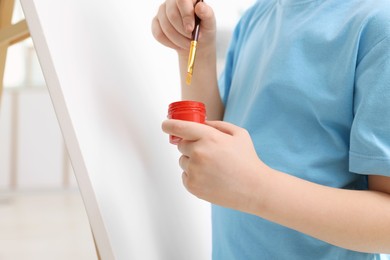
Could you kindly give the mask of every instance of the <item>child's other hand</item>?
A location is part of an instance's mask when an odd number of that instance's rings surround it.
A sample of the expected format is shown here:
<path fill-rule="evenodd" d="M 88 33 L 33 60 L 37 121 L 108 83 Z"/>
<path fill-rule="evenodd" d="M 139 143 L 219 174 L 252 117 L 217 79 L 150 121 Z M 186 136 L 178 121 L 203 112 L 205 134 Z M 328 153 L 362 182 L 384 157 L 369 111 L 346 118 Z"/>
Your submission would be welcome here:
<path fill-rule="evenodd" d="M 182 138 L 178 145 L 178 149 L 182 154 L 179 160 L 180 167 L 184 170 L 182 176 L 184 185 L 189 192 L 200 198 L 215 204 L 248 212 L 252 211 L 255 206 L 253 203 L 258 200 L 258 195 L 261 194 L 259 184 L 262 171 L 267 167 L 258 157 L 254 148 L 252 141 L 248 132 L 244 129 L 229 123 L 220 121 L 207 121 L 205 125 L 192 122 L 177 120 L 165 120 L 162 125 L 163 131 L 169 134 L 177 136 Z"/>

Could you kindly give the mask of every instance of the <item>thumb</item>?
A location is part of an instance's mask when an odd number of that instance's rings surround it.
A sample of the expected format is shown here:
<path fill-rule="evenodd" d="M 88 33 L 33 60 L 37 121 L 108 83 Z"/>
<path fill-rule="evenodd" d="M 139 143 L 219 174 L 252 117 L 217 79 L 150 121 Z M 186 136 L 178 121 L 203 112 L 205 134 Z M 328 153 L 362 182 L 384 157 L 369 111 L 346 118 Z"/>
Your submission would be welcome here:
<path fill-rule="evenodd" d="M 206 125 L 208 125 L 226 134 L 234 136 L 241 132 L 244 129 L 233 124 L 227 122 L 221 121 L 206 121 Z"/>
<path fill-rule="evenodd" d="M 215 31 L 216 29 L 216 24 L 214 12 L 212 8 L 210 6 L 203 2 L 199 2 L 195 7 L 195 13 L 199 18 L 201 21 L 201 30 L 211 31 Z"/>

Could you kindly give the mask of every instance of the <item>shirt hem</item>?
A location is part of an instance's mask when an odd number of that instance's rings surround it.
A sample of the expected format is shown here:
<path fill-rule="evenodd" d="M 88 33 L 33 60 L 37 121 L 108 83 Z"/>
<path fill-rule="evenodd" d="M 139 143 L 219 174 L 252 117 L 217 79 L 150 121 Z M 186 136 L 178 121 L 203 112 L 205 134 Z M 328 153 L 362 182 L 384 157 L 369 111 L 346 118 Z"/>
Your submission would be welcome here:
<path fill-rule="evenodd" d="M 350 151 L 349 154 L 349 170 L 355 173 L 369 175 L 381 175 L 390 177 L 390 158 L 382 157 L 369 156 L 363 155 Z"/>

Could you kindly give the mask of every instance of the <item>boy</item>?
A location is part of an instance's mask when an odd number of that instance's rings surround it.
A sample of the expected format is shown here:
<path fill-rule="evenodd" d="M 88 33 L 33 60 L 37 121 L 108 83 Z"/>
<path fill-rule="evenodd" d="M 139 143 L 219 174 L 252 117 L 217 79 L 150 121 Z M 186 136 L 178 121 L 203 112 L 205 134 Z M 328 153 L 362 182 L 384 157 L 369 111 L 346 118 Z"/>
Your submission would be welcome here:
<path fill-rule="evenodd" d="M 385 0 L 259 0 L 243 16 L 235 29 L 228 53 L 225 70 L 218 83 L 216 72 L 215 19 L 211 7 L 204 3 L 194 4 L 193 0 L 167 0 L 161 5 L 152 25 L 153 34 L 159 42 L 177 51 L 182 79 L 182 98 L 205 102 L 209 121 L 205 125 L 176 120 L 166 120 L 161 127 L 165 132 L 182 138 L 177 149 L 182 153 L 179 162 L 185 187 L 196 196 L 213 203 L 213 259 L 374 259 L 378 252 L 390 254 L 390 2 Z M 194 12 L 201 18 L 201 33 L 191 87 L 184 85 L 191 32 L 194 26 Z"/>

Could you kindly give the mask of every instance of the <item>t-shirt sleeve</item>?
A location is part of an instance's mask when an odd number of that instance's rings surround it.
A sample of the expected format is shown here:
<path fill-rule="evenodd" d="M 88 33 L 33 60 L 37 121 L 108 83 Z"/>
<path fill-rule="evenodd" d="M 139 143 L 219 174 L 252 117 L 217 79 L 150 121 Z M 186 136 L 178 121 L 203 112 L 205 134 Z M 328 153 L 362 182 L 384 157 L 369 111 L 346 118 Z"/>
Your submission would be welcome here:
<path fill-rule="evenodd" d="M 390 35 L 377 43 L 362 57 L 358 63 L 356 70 L 354 101 L 354 118 L 351 130 L 350 140 L 349 167 L 350 171 L 361 174 L 372 174 L 390 176 Z"/>

